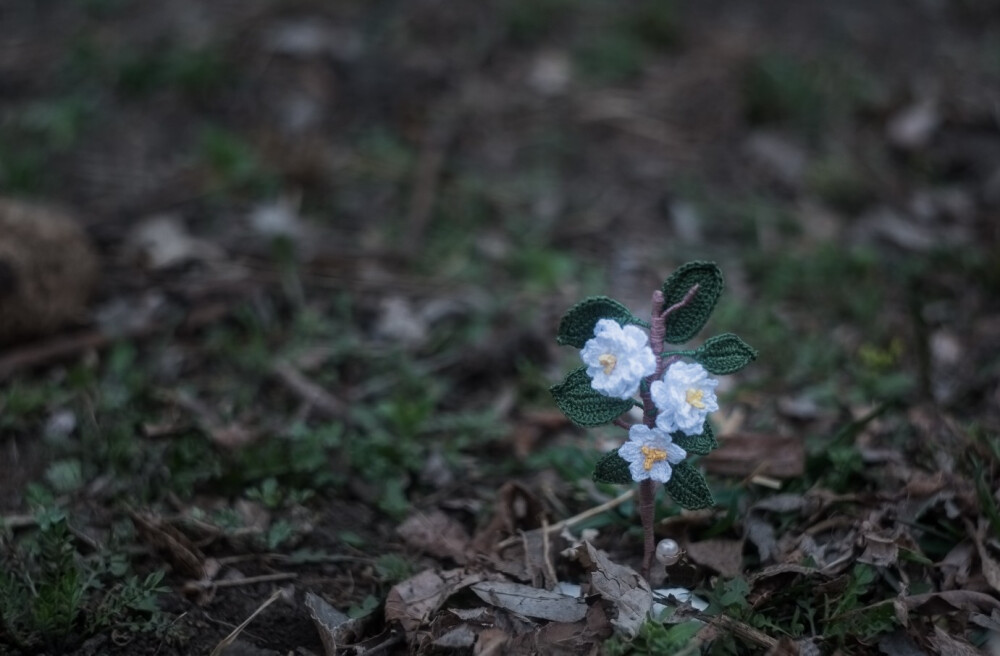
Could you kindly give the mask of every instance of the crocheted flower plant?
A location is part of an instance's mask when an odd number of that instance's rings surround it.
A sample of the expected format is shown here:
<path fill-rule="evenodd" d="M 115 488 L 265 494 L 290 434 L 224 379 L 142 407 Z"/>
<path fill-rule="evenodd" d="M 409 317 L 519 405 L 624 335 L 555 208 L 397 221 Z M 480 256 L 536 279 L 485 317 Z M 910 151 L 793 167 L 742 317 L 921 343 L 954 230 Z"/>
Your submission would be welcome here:
<path fill-rule="evenodd" d="M 649 479 L 665 484 L 670 480 L 672 472 L 671 465 L 677 465 L 685 459 L 687 454 L 682 448 L 674 444 L 668 432 L 655 428 L 650 428 L 642 424 L 631 425 L 629 432 L 629 440 L 617 452 L 619 456 L 629 463 L 629 471 L 634 481 Z"/>
<path fill-rule="evenodd" d="M 718 410 L 717 398 L 714 391 L 719 381 L 708 377 L 708 372 L 702 365 L 695 363 L 676 362 L 667 368 L 661 379 L 653 382 L 650 386 L 650 394 L 657 409 L 656 426 L 667 433 L 679 431 L 687 435 L 697 435 L 702 433 L 707 414 Z"/>
<path fill-rule="evenodd" d="M 643 571 L 647 576 L 652 557 L 654 482 L 663 483 L 672 498 L 681 508 L 696 509 L 714 505 L 712 494 L 701 472 L 690 462 L 690 456 L 706 455 L 718 446 L 707 416 L 719 408 L 715 392 L 718 381 L 709 375 L 732 374 L 756 359 L 758 353 L 735 335 L 728 333 L 709 338 L 694 350 L 666 350 L 666 344 L 681 345 L 692 339 L 707 322 L 723 289 L 723 277 L 715 263 L 695 261 L 679 267 L 653 295 L 651 323 L 635 317 L 624 305 L 607 297 L 590 297 L 573 306 L 561 320 L 556 341 L 579 349 L 585 366 L 572 371 L 563 382 L 550 388 L 557 405 L 574 422 L 584 427 L 612 423 L 629 430 L 629 441 L 604 455 L 595 466 L 594 480 L 604 483 L 639 483 L 639 508 L 646 537 Z M 631 424 L 622 417 L 634 407 L 643 408 L 643 423 Z"/>
<path fill-rule="evenodd" d="M 581 357 L 587 366 L 586 373 L 592 380 L 591 385 L 593 389 L 604 395 L 621 399 L 629 399 L 637 394 L 642 380 L 656 371 L 656 359 L 648 343 L 648 336 L 639 328 L 633 325 L 622 326 L 612 319 L 601 319 L 596 324 L 593 338 L 588 340 L 581 351 Z"/>

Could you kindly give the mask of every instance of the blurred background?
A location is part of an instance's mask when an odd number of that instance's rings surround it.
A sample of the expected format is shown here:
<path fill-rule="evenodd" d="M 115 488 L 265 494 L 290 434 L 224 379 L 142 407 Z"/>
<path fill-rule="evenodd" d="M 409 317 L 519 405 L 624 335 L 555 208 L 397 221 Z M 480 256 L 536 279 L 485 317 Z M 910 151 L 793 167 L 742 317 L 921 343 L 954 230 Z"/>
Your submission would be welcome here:
<path fill-rule="evenodd" d="M 563 511 L 603 497 L 577 485 L 614 434 L 574 429 L 561 419 L 546 390 L 577 362 L 552 339 L 563 310 L 587 294 L 607 294 L 644 314 L 652 291 L 678 264 L 697 259 L 717 261 L 727 277 L 727 290 L 705 336 L 732 330 L 761 351 L 757 364 L 727 381 L 721 435 L 751 435 L 736 456 L 705 465 L 711 475 L 742 477 L 764 472 L 792 488 L 872 489 L 904 484 L 913 471 L 885 478 L 884 448 L 894 448 L 915 466 L 961 472 L 970 439 L 999 430 L 1000 401 L 1000 5 L 990 0 L 842 0 L 835 3 L 629 0 L 333 0 L 4 0 L 0 8 L 0 511 L 68 510 L 109 532 L 123 501 L 198 516 L 223 531 L 257 525 L 262 548 L 392 545 L 396 523 L 415 505 L 449 497 L 485 499 L 507 477 L 552 471 Z M 361 605 L 388 580 L 368 571 L 369 582 L 342 598 Z M 997 450 L 976 471 L 989 486 L 1000 459 Z M 788 448 L 789 462 L 766 469 L 767 455 Z"/>

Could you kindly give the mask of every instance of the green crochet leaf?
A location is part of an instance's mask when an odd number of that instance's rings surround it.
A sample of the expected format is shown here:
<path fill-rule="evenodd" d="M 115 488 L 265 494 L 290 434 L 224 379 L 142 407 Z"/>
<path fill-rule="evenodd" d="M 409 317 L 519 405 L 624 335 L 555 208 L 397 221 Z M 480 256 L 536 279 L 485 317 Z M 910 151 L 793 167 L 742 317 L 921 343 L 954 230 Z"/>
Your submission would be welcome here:
<path fill-rule="evenodd" d="M 629 470 L 629 463 L 619 455 L 617 449 L 604 454 L 598 462 L 595 467 L 593 475 L 593 480 L 599 483 L 624 484 L 631 483 L 633 479 Z"/>
<path fill-rule="evenodd" d="M 721 272 L 715 263 L 696 261 L 681 265 L 665 282 L 662 289 L 665 299 L 664 310 L 680 302 L 694 285 L 698 284 L 699 288 L 688 304 L 674 312 L 666 320 L 666 342 L 673 344 L 682 344 L 691 339 L 706 323 L 714 308 L 723 289 L 723 280 Z"/>
<path fill-rule="evenodd" d="M 586 368 L 582 367 L 570 373 L 562 383 L 553 386 L 550 390 L 558 406 L 569 419 L 581 426 L 594 426 L 608 423 L 633 407 L 632 399 L 623 400 L 603 395 L 592 388 L 590 378 L 586 372 Z"/>
<path fill-rule="evenodd" d="M 671 478 L 665 485 L 667 491 L 678 505 L 687 510 L 693 510 L 711 507 L 715 503 L 712 494 L 704 477 L 698 470 L 687 461 L 683 461 L 677 465 L 673 466 Z"/>
<path fill-rule="evenodd" d="M 671 434 L 672 441 L 682 448 L 690 455 L 706 455 L 719 446 L 714 435 L 714 431 L 710 423 L 706 420 L 704 424 L 703 431 L 700 435 L 691 436 L 678 431 Z"/>
<path fill-rule="evenodd" d="M 711 373 L 719 375 L 731 374 L 741 369 L 756 359 L 758 354 L 756 350 L 751 347 L 735 334 L 728 333 L 709 338 L 695 351 L 694 356 L 695 361 L 701 364 Z"/>
<path fill-rule="evenodd" d="M 556 339 L 559 344 L 582 348 L 589 339 L 593 338 L 596 324 L 600 319 L 612 319 L 622 325 L 633 324 L 646 326 L 647 324 L 636 317 L 622 304 L 608 297 L 601 296 L 587 298 L 570 308 L 561 320 Z"/>

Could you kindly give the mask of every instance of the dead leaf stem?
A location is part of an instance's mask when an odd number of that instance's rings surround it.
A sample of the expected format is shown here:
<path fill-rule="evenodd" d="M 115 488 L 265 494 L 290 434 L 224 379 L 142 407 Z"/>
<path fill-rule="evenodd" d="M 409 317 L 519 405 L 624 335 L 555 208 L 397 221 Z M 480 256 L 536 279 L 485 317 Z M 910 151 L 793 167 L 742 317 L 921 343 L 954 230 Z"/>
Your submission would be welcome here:
<path fill-rule="evenodd" d="M 635 496 L 635 489 L 631 489 L 617 497 L 599 505 L 582 512 L 574 516 L 548 526 L 543 531 L 547 533 L 559 532 L 564 528 L 569 527 L 582 522 L 599 515 L 620 505 L 631 499 Z M 509 547 L 521 541 L 521 538 L 517 536 L 512 536 L 498 543 L 497 548 L 502 549 Z"/>
<path fill-rule="evenodd" d="M 265 601 L 254 612 L 219 643 L 211 653 L 211 656 L 219 656 L 228 646 L 232 644 L 244 629 L 262 612 L 282 595 L 283 591 L 279 588 Z"/>

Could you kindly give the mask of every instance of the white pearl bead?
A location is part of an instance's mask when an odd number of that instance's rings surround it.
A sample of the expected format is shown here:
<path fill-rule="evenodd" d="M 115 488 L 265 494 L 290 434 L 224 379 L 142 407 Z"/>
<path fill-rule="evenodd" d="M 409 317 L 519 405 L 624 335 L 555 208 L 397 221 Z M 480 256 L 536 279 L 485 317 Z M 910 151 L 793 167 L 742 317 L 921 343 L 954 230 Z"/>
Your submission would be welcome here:
<path fill-rule="evenodd" d="M 655 552 L 656 557 L 659 562 L 666 566 L 673 565 L 679 561 L 681 554 L 681 549 L 677 542 L 671 539 L 663 539 L 657 544 Z"/>

